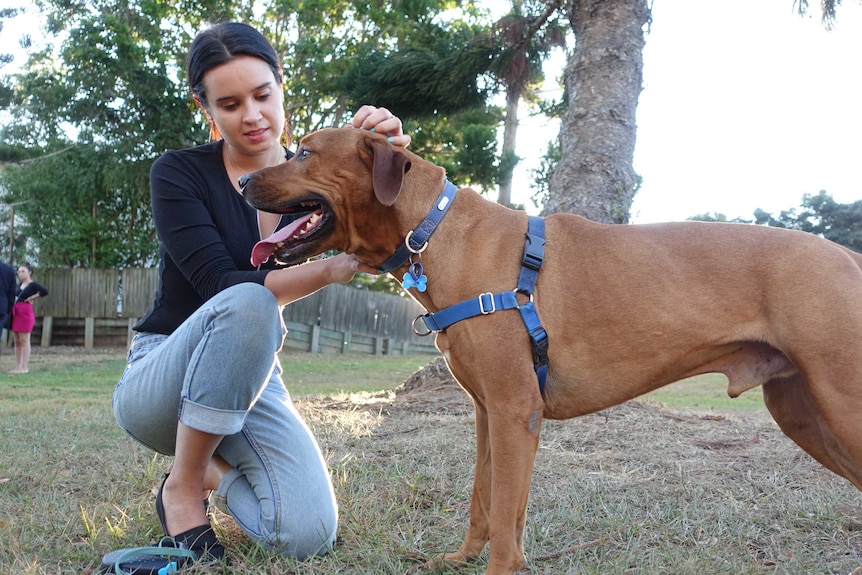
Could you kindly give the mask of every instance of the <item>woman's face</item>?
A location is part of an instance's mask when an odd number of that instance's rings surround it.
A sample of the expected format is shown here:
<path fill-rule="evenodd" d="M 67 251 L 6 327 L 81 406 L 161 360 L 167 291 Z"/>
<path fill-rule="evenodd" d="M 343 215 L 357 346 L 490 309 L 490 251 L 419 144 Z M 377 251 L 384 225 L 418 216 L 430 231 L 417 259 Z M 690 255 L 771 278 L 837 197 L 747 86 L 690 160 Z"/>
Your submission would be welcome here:
<path fill-rule="evenodd" d="M 24 266 L 20 266 L 17 271 L 18 278 L 22 281 L 27 281 L 30 277 L 30 272 L 28 268 Z"/>
<path fill-rule="evenodd" d="M 203 77 L 208 103 L 206 112 L 215 123 L 226 142 L 239 154 L 256 155 L 271 150 L 273 146 L 279 145 L 285 122 L 282 86 L 265 61 L 249 56 L 240 56 L 207 72 Z"/>

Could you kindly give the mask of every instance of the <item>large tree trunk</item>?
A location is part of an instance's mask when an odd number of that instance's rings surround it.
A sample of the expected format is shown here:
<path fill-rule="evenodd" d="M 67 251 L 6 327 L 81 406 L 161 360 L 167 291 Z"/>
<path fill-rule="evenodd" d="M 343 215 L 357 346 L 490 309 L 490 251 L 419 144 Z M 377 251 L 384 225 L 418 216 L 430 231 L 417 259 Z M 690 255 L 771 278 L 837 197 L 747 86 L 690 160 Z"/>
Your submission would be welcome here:
<path fill-rule="evenodd" d="M 515 153 L 515 146 L 519 122 L 518 117 L 518 107 L 521 97 L 521 91 L 509 86 L 506 95 L 506 113 L 504 123 L 504 132 L 502 150 L 502 170 L 499 183 L 498 203 L 511 208 L 511 198 L 513 173 L 517 162 L 517 157 Z"/>
<path fill-rule="evenodd" d="M 636 135 L 636 110 L 642 86 L 644 27 L 651 18 L 647 0 L 566 0 L 567 15 L 575 35 L 575 47 L 566 64 L 565 79 L 567 110 L 562 120 L 560 132 L 561 159 L 551 174 L 548 201 L 543 210 L 544 215 L 557 212 L 577 213 L 597 222 L 612 223 L 628 223 L 636 182 L 636 175 L 632 166 Z"/>

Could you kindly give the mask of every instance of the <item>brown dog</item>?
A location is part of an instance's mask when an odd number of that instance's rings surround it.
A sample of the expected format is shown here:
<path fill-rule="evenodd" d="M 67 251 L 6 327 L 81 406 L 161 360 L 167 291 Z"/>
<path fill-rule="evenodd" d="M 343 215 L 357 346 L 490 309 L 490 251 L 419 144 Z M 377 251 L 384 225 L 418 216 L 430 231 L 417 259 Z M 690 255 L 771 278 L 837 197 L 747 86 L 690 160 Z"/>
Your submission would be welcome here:
<path fill-rule="evenodd" d="M 689 376 L 715 371 L 728 376 L 730 397 L 762 384 L 765 403 L 782 430 L 820 463 L 862 489 L 862 342 L 862 256 L 808 233 L 749 225 L 688 222 L 652 225 L 600 225 L 570 214 L 555 214 L 545 219 L 545 253 L 533 300 L 548 338 L 548 375 L 544 393 L 540 393 L 528 335 L 518 310 L 502 310 L 457 322 L 437 334 L 437 344 L 455 377 L 473 398 L 476 413 L 477 457 L 468 532 L 459 550 L 433 561 L 435 565 L 476 559 L 490 541 L 487 575 L 511 574 L 527 565 L 522 542 L 530 481 L 543 418 L 563 419 L 601 410 Z M 293 263 L 332 249 L 355 253 L 361 260 L 380 267 L 433 208 L 446 180 L 444 170 L 370 132 L 348 128 L 322 130 L 303 138 L 296 156 L 285 164 L 244 177 L 244 195 L 255 208 L 279 213 L 312 212 L 285 237 L 273 238 L 266 253 Z M 512 292 L 519 276 L 528 215 L 493 203 L 468 188 L 460 190 L 422 253 L 413 256 L 427 275 L 427 292 L 409 291 L 431 313 L 489 292 Z M 399 280 L 409 267 L 406 262 L 395 272 Z"/>

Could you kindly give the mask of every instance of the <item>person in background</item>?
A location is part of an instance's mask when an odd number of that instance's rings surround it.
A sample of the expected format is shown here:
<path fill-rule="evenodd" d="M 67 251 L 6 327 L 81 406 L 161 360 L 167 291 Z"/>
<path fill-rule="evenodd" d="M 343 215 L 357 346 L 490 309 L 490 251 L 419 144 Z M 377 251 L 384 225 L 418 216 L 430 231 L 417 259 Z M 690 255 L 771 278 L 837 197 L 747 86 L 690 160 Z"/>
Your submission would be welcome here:
<path fill-rule="evenodd" d="M 253 267 L 249 258 L 256 243 L 289 223 L 292 218 L 255 211 L 243 199 L 237 180 L 246 173 L 283 163 L 292 156 L 285 117 L 282 70 L 275 50 L 257 30 L 245 24 L 230 22 L 216 25 L 196 35 L 187 58 L 187 75 L 192 98 L 209 123 L 213 142 L 192 149 L 165 152 L 153 165 L 150 176 L 153 215 L 160 242 L 160 282 L 153 305 L 137 325 L 126 368 L 114 391 L 113 408 L 118 425 L 149 449 L 173 457 L 173 464 L 158 490 L 155 507 L 163 532 L 192 554 L 180 560 L 213 563 L 229 561 L 209 522 L 207 500 L 232 517 L 250 538 L 271 551 L 300 559 L 326 553 L 335 543 L 338 511 L 327 465 L 313 435 L 293 405 L 284 382 L 278 356 L 285 332 L 280 308 L 333 283 L 348 283 L 357 271 L 376 273 L 375 269 L 344 253 L 287 268 L 271 260 Z M 363 105 L 354 116 L 351 127 L 384 133 L 394 145 L 408 145 L 410 137 L 401 133 L 401 121 L 383 108 Z M 123 571 L 140 567 L 129 554 L 129 559 Z"/>
<path fill-rule="evenodd" d="M 13 374 L 27 374 L 31 349 L 31 333 L 35 324 L 35 314 L 32 302 L 39 297 L 45 297 L 49 291 L 43 286 L 33 281 L 32 276 L 34 269 L 30 263 L 26 262 L 18 267 L 17 274 L 20 282 L 15 295 L 15 300 L 12 310 L 11 330 L 14 338 L 14 348 L 16 360 L 16 367 L 8 373 Z"/>
<path fill-rule="evenodd" d="M 11 329 L 11 312 L 15 302 L 15 298 L 17 287 L 16 272 L 14 268 L 4 261 L 0 260 L 0 329 Z M 2 349 L 3 343 L 0 339 L 0 349 Z"/>

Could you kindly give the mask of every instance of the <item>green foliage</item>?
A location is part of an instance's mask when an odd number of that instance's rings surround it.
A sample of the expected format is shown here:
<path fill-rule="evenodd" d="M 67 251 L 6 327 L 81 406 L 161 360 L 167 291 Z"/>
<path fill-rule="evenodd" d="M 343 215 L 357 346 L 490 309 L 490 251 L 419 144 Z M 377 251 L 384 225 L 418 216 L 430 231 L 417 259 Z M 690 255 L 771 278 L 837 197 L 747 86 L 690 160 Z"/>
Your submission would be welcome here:
<path fill-rule="evenodd" d="M 202 116 L 193 108 L 183 76 L 186 52 L 194 33 L 213 22 L 235 19 L 257 26 L 272 42 L 283 58 L 287 110 L 295 136 L 345 122 L 360 103 L 386 105 L 405 120 L 405 129 L 414 136 L 413 151 L 446 168 L 451 178 L 461 184 L 490 190 L 515 158 L 498 159 L 496 133 L 504 112 L 485 103 L 500 85 L 500 65 L 506 62 L 504 36 L 489 34 L 487 15 L 467 0 L 412 0 L 390 3 L 367 0 L 269 0 L 253 4 L 239 0 L 167 1 L 152 0 L 71 2 L 64 0 L 41 0 L 39 5 L 49 36 L 41 51 L 31 51 L 26 65 L 12 77 L 0 77 L 0 112 L 10 119 L 1 130 L 0 160 L 19 164 L 4 167 L 2 203 L 21 202 L 16 210 L 16 244 L 26 239 L 27 253 L 45 265 L 141 265 L 156 258 L 156 243 L 149 215 L 148 167 L 162 152 L 203 143 L 208 136 Z M 16 13 L 3 9 L 0 23 Z"/>
<path fill-rule="evenodd" d="M 424 158 L 446 169 L 448 178 L 460 186 L 471 186 L 481 189 L 487 189 L 496 185 L 499 177 L 499 169 L 496 164 L 497 129 L 502 117 L 502 109 L 490 106 L 466 111 L 451 115 L 436 115 L 422 120 L 405 122 L 404 128 L 412 137 L 411 149 Z"/>
<path fill-rule="evenodd" d="M 152 157 L 167 149 L 188 146 L 200 141 L 205 132 L 194 126 L 192 112 L 186 90 L 177 80 L 180 63 L 190 36 L 177 27 L 162 29 L 162 25 L 172 14 L 171 6 L 144 1 L 139 4 L 102 0 L 96 6 L 69 4 L 60 0 L 47 0 L 45 5 L 48 28 L 62 35 L 56 53 L 53 45 L 31 56 L 26 68 L 16 77 L 15 108 L 16 121 L 6 128 L 6 138 L 32 146 L 44 146 L 49 141 L 68 140 L 85 143 L 95 142 L 110 147 L 120 160 L 135 160 Z M 184 21 L 194 25 L 203 19 L 192 12 L 184 15 Z"/>
<path fill-rule="evenodd" d="M 123 267 L 154 264 L 158 250 L 149 207 L 148 170 L 153 159 L 167 149 L 185 147 L 204 141 L 205 133 L 195 121 L 186 90 L 178 80 L 180 65 L 190 35 L 181 26 L 164 24 L 175 15 L 177 6 L 145 0 L 134 4 L 105 0 L 92 4 L 47 0 L 42 5 L 49 31 L 57 34 L 57 44 L 31 54 L 26 65 L 14 78 L 10 107 L 6 110 L 14 119 L 3 128 L 3 140 L 10 148 L 2 155 L 10 161 L 33 160 L 4 168 L 2 178 L 6 191 L 4 203 L 17 203 L 15 231 L 25 240 L 25 255 L 45 265 L 98 267 Z M 202 23 L 205 6 L 183 12 L 184 23 Z"/>
<path fill-rule="evenodd" d="M 487 71 L 489 63 L 495 55 L 493 48 L 474 41 L 476 36 L 467 31 L 461 34 L 441 31 L 430 46 L 409 46 L 397 52 L 372 47 L 348 68 L 339 83 L 352 105 L 368 102 L 385 103 L 391 110 L 405 119 L 422 119 L 438 114 L 447 115 L 483 106 L 490 92 L 478 87 L 479 76 Z"/>
<path fill-rule="evenodd" d="M 13 89 L 12 80 L 6 73 L 0 76 L 0 110 L 9 106 L 12 100 Z M 7 21 L 12 19 L 24 12 L 23 8 L 19 7 L 6 7 L 0 9 L 0 33 L 7 37 L 13 32 L 3 30 L 8 30 Z M 0 53 L 0 71 L 14 61 L 14 55 L 7 53 Z M 25 34 L 19 40 L 19 44 L 23 47 L 29 46 L 30 42 L 29 36 Z"/>
<path fill-rule="evenodd" d="M 804 194 L 801 208 L 782 211 L 776 218 L 761 209 L 755 211 L 755 224 L 800 230 L 818 235 L 862 253 L 862 200 L 847 204 L 838 203 L 823 190 L 816 195 Z"/>
<path fill-rule="evenodd" d="M 16 215 L 21 214 L 16 230 L 21 238 L 39 239 L 32 247 L 28 241 L 24 253 L 17 254 L 18 259 L 38 259 L 40 266 L 97 267 L 126 267 L 154 265 L 157 243 L 148 205 L 146 182 L 149 162 L 118 162 L 111 152 L 91 146 L 78 145 L 45 157 L 5 169 L 2 174 L 2 182 L 10 191 L 4 199 L 8 204 L 16 204 Z"/>

